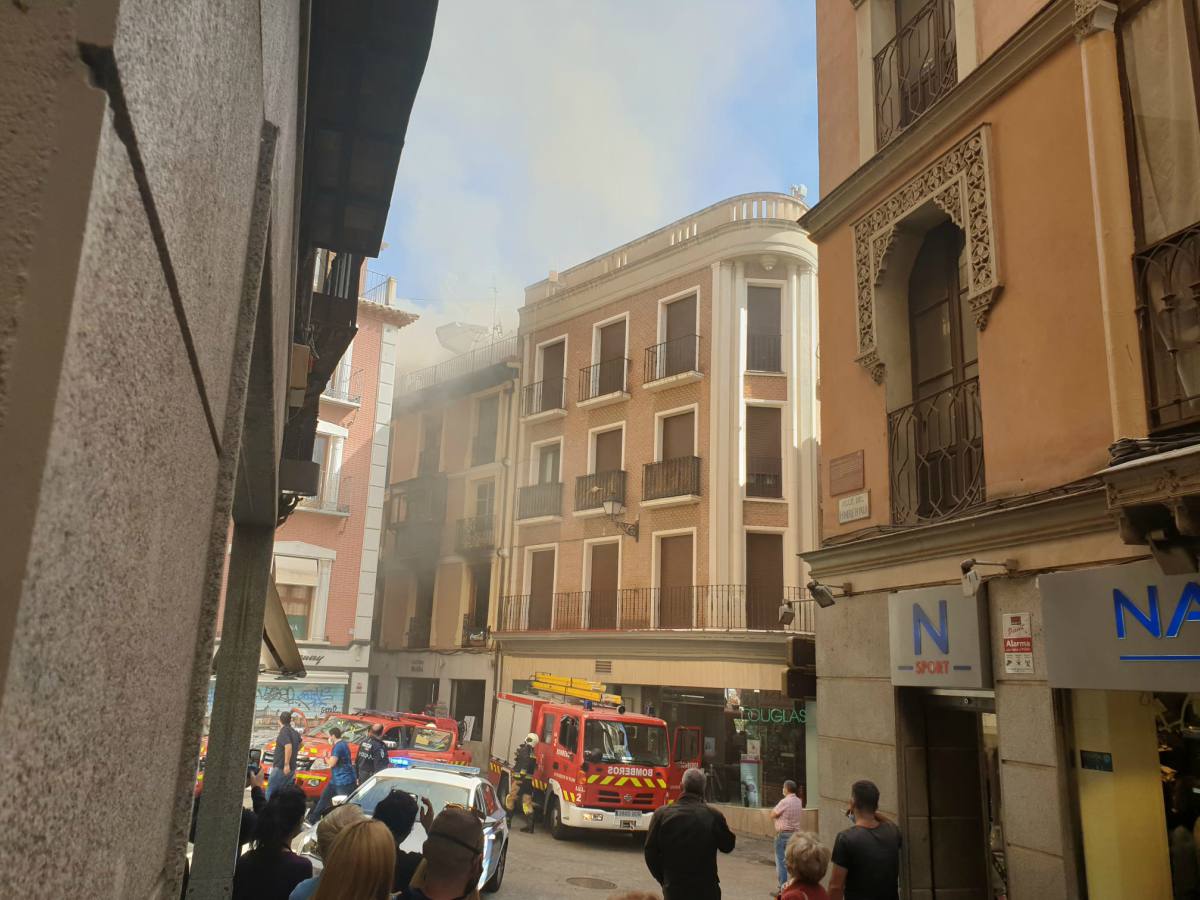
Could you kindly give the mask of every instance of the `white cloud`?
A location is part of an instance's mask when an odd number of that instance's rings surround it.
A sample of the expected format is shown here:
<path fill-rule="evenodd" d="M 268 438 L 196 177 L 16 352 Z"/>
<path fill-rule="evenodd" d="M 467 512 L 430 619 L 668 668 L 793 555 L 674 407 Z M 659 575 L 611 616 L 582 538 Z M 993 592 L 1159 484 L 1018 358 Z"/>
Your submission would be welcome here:
<path fill-rule="evenodd" d="M 442 0 L 430 58 L 417 99 L 398 176 L 383 260 L 372 265 L 397 277 L 402 295 L 439 300 L 433 307 L 414 303 L 422 321 L 401 331 L 401 371 L 443 358 L 432 333 L 437 324 L 458 319 L 491 325 L 495 285 L 501 322 L 512 329 L 525 285 L 543 278 L 548 270 L 569 267 L 718 199 L 696 182 L 723 165 L 731 146 L 729 108 L 741 85 L 766 61 L 790 52 L 789 36 L 780 33 L 787 5 L 769 0 L 692 0 L 569 2 L 562 0 Z M 785 188 L 784 184 L 741 185 L 736 191 Z M 746 168 L 757 173 L 765 168 L 753 159 Z"/>

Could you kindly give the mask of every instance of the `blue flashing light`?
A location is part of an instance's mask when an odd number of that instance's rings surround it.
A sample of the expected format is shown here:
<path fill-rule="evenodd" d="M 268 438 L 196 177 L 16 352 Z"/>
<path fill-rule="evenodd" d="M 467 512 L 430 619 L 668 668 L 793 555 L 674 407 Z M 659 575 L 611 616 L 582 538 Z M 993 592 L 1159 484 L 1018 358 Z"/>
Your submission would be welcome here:
<path fill-rule="evenodd" d="M 478 776 L 482 770 L 476 767 L 419 759 L 414 759 L 403 757 L 389 757 L 389 764 L 390 768 L 409 769 L 420 769 L 441 771 L 470 776 Z"/>
<path fill-rule="evenodd" d="M 412 760 L 401 757 L 396 757 L 394 758 L 389 758 L 389 766 L 395 768 L 412 768 Z"/>

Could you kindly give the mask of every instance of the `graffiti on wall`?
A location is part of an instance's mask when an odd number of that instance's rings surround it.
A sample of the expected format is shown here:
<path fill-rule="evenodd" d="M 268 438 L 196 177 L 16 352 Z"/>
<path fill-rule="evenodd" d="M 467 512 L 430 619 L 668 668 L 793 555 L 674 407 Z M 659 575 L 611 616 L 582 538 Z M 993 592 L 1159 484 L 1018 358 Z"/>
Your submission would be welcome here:
<path fill-rule="evenodd" d="M 347 699 L 347 684 L 295 682 L 259 682 L 256 690 L 254 719 L 252 728 L 255 733 L 268 732 L 272 738 L 274 730 L 278 728 L 279 712 L 300 710 L 309 724 L 314 724 L 326 715 L 345 711 Z M 205 726 L 207 732 L 208 718 L 212 707 L 215 682 L 210 682 Z"/>

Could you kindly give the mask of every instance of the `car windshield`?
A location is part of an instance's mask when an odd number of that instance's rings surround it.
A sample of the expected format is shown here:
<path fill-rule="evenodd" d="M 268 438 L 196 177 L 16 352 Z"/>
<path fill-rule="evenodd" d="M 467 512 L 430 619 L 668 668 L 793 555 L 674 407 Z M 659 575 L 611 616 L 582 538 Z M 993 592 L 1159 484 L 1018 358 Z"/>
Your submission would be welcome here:
<path fill-rule="evenodd" d="M 667 736 L 665 726 L 640 724 L 609 720 L 588 719 L 585 728 L 584 748 L 588 759 L 601 762 L 658 766 L 666 765 L 668 761 Z"/>
<path fill-rule="evenodd" d="M 433 728 L 418 728 L 413 730 L 411 749 L 424 751 L 437 752 L 448 751 L 452 748 L 453 738 L 453 733 Z"/>
<path fill-rule="evenodd" d="M 426 798 L 430 800 L 435 815 L 451 803 L 469 807 L 469 793 L 467 787 L 424 781 L 416 777 L 372 777 L 356 791 L 350 801 L 359 805 L 367 815 L 373 815 L 376 804 L 394 790 L 404 790 L 420 798 Z"/>
<path fill-rule="evenodd" d="M 332 740 L 331 729 L 335 727 L 341 729 L 343 739 L 353 742 L 365 737 L 370 727 L 370 723 L 336 716 L 323 721 L 304 736 L 328 740 Z"/>

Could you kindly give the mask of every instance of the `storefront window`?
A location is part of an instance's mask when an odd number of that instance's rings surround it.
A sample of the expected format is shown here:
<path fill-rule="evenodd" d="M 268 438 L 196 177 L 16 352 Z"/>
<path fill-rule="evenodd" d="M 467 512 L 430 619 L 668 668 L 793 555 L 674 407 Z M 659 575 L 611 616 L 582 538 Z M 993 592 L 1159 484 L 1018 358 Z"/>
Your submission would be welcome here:
<path fill-rule="evenodd" d="M 1158 742 L 1174 897 L 1200 896 L 1200 855 L 1197 844 L 1197 823 L 1200 818 L 1200 694 L 1155 693 L 1154 700 L 1157 710 Z"/>

